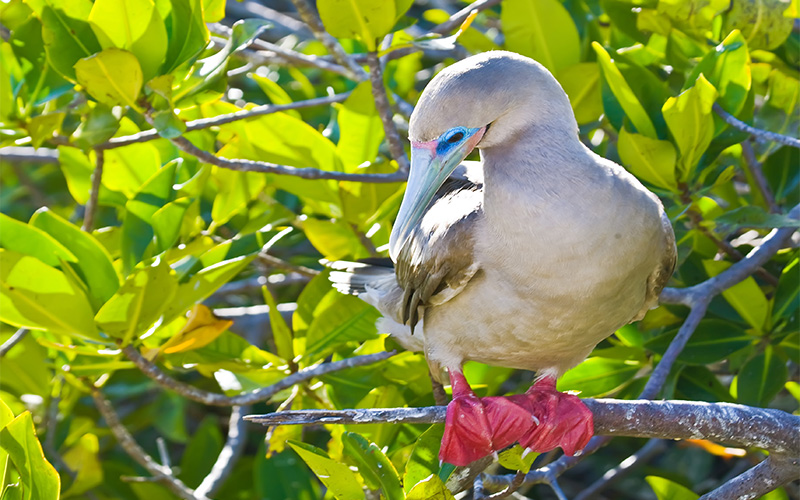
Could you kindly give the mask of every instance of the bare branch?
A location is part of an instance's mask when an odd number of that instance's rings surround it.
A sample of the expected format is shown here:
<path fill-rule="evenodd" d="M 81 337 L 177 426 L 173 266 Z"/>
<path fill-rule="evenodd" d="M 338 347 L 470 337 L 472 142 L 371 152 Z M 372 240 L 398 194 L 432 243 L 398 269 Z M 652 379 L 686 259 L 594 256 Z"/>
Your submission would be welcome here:
<path fill-rule="evenodd" d="M 606 472 L 602 477 L 580 492 L 573 500 L 590 500 L 597 497 L 598 493 L 613 483 L 624 477 L 636 467 L 644 464 L 654 457 L 662 452 L 666 448 L 666 444 L 664 440 L 654 438 L 650 440 L 640 449 L 629 457 L 624 460 L 616 467 Z"/>
<path fill-rule="evenodd" d="M 81 229 L 86 232 L 91 232 L 94 227 L 94 222 L 101 186 L 104 163 L 104 150 L 96 150 L 96 161 L 95 168 L 91 177 L 91 185 L 90 196 L 86 206 L 83 224 Z"/>
<path fill-rule="evenodd" d="M 270 267 L 292 271 L 300 275 L 308 278 L 312 278 L 319 274 L 319 271 L 303 266 L 293 264 L 289 262 L 274 256 L 265 252 L 260 252 L 257 258 Z"/>
<path fill-rule="evenodd" d="M 516 491 L 522 486 L 524 482 L 526 477 L 526 473 L 521 471 L 517 471 L 509 485 L 502 490 L 486 497 L 485 496 L 486 500 L 496 500 L 506 498 L 511 495 Z M 476 500 L 479 498 L 476 494 Z"/>
<path fill-rule="evenodd" d="M 398 171 L 407 174 L 410 168 L 410 164 L 405 152 L 402 141 L 392 120 L 392 113 L 384 84 L 380 62 L 376 52 L 371 52 L 367 54 L 367 60 L 370 71 L 370 77 L 372 88 L 372 94 L 380 117 L 391 154 L 397 163 L 399 167 Z"/>
<path fill-rule="evenodd" d="M 239 406 L 248 405 L 269 400 L 274 395 L 282 390 L 316 377 L 353 367 L 362 366 L 385 360 L 394 355 L 394 351 L 352 357 L 333 362 L 328 362 L 308 367 L 287 376 L 275 384 L 253 391 L 244 393 L 234 396 L 228 396 L 199 389 L 172 378 L 155 365 L 142 356 L 134 346 L 130 344 L 122 348 L 122 352 L 146 375 L 164 388 L 172 390 L 184 397 L 203 404 L 214 406 Z"/>
<path fill-rule="evenodd" d="M 724 500 L 731 499 L 746 500 L 758 498 L 782 485 L 800 477 L 800 460 L 796 455 L 792 458 L 783 457 L 777 454 L 772 454 L 762 462 L 714 490 L 702 496 L 699 500 Z"/>
<path fill-rule="evenodd" d="M 297 10 L 301 18 L 309 27 L 316 38 L 325 46 L 328 51 L 340 65 L 346 67 L 351 71 L 350 78 L 356 81 L 362 81 L 366 79 L 366 75 L 363 69 L 356 63 L 352 57 L 347 54 L 337 40 L 326 31 L 318 15 L 306 0 L 291 0 Z"/>
<path fill-rule="evenodd" d="M 800 455 L 800 435 L 796 431 L 800 423 L 800 417 L 779 410 L 758 408 L 735 404 L 682 401 L 658 401 L 642 400 L 628 401 L 608 399 L 582 399 L 594 415 L 595 431 L 597 435 L 673 439 L 706 439 L 741 447 L 754 447 L 766 449 L 772 452 Z M 414 408 L 354 409 L 342 410 L 302 410 L 245 416 L 246 420 L 265 425 L 351 424 L 358 423 L 441 423 L 445 421 L 446 406 Z"/>
<path fill-rule="evenodd" d="M 454 14 L 446 21 L 438 25 L 431 30 L 432 33 L 443 34 L 450 33 L 459 27 L 473 10 L 481 11 L 492 7 L 500 3 L 500 0 L 478 0 L 468 5 Z"/>
<path fill-rule="evenodd" d="M 244 450 L 246 443 L 247 431 L 246 424 L 242 417 L 246 413 L 250 411 L 250 407 L 232 406 L 229 422 L 228 436 L 225 444 L 210 472 L 203 480 L 196 490 L 197 495 L 214 497 L 218 490 L 229 476 Z"/>
<path fill-rule="evenodd" d="M 737 129 L 748 133 L 761 140 L 770 141 L 797 148 L 800 148 L 800 140 L 795 138 L 769 131 L 756 128 L 738 119 L 723 109 L 716 101 L 713 106 L 714 112 L 724 120 L 728 124 Z"/>
<path fill-rule="evenodd" d="M 20 328 L 8 339 L 0 346 L 0 358 L 4 357 L 10 350 L 26 336 L 29 331 L 27 328 Z"/>
<path fill-rule="evenodd" d="M 173 476 L 172 477 L 170 468 L 159 464 L 141 448 L 130 433 L 122 424 L 113 408 L 97 388 L 92 388 L 92 396 L 96 406 L 119 443 L 128 455 L 148 471 L 159 482 L 163 484 L 171 491 L 179 497 L 186 500 L 209 500 L 205 496 L 199 495 L 181 481 Z"/>
<path fill-rule="evenodd" d="M 701 302 L 697 302 L 692 309 L 665 353 L 651 375 L 640 396 L 642 399 L 652 399 L 656 397 L 661 390 L 675 362 L 706 313 L 711 296 Z"/>
<path fill-rule="evenodd" d="M 340 94 L 310 99 L 287 104 L 266 104 L 249 109 L 202 119 L 193 120 L 186 123 L 186 132 L 191 132 L 255 117 L 285 111 L 330 104 L 344 101 L 351 93 L 346 92 Z M 113 149 L 136 143 L 151 141 L 160 138 L 156 129 L 151 129 L 134 134 L 113 138 L 104 143 L 95 146 L 95 150 Z M 62 142 L 68 144 L 67 138 L 61 138 Z"/>
<path fill-rule="evenodd" d="M 0 160 L 11 163 L 23 163 L 27 162 L 36 163 L 58 163 L 58 151 L 53 149 L 16 146 L 0 147 Z"/>
<path fill-rule="evenodd" d="M 400 182 L 406 180 L 407 174 L 399 170 L 393 173 L 381 174 L 360 174 L 321 170 L 316 168 L 299 168 L 260 161 L 222 158 L 197 147 L 186 138 L 182 136 L 171 139 L 172 143 L 181 150 L 196 157 L 206 163 L 233 170 L 247 172 L 257 172 L 284 175 L 290 175 L 306 179 L 323 179 L 375 183 L 383 183 Z"/>
<path fill-rule="evenodd" d="M 749 140 L 746 140 L 741 143 L 745 163 L 760 193 L 764 199 L 771 213 L 779 213 L 780 211 L 774 196 L 768 184 L 763 171 L 761 162 L 757 159 L 752 146 Z"/>

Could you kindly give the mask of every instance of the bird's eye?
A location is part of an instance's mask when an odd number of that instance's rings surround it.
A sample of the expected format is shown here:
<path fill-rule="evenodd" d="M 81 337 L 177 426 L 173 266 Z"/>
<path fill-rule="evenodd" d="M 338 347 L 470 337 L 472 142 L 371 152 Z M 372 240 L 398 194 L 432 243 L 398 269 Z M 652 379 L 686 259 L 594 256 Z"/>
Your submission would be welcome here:
<path fill-rule="evenodd" d="M 453 144 L 460 142 L 463 138 L 465 133 L 461 132 L 457 132 L 448 138 L 447 141 L 448 143 Z"/>

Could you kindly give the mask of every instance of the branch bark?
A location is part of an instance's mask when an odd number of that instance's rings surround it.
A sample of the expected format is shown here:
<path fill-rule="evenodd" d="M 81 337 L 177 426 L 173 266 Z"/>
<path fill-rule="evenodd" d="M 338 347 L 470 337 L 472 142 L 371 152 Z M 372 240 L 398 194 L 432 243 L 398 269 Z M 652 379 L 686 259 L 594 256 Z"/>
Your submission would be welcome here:
<path fill-rule="evenodd" d="M 713 108 L 714 112 L 724 120 L 728 124 L 737 129 L 748 133 L 762 140 L 777 142 L 781 144 L 797 148 L 800 148 L 800 140 L 795 138 L 769 131 L 756 128 L 738 119 L 723 109 L 718 103 L 714 103 Z"/>
<path fill-rule="evenodd" d="M 302 382 L 330 373 L 353 367 L 362 366 L 385 360 L 394 355 L 394 351 L 351 357 L 339 361 L 323 363 L 303 369 L 287 376 L 275 384 L 253 391 L 244 393 L 234 396 L 228 396 L 199 389 L 174 379 L 165 373 L 157 366 L 144 358 L 134 346 L 130 344 L 122 348 L 122 352 L 131 361 L 146 375 L 164 388 L 172 390 L 184 397 L 200 403 L 212 406 L 243 406 L 265 401 L 282 390 Z"/>
<path fill-rule="evenodd" d="M 673 439 L 705 439 L 740 447 L 758 447 L 777 453 L 800 456 L 800 435 L 796 431 L 800 424 L 800 417 L 779 410 L 758 408 L 726 403 L 710 403 L 686 401 L 658 401 L 642 400 L 628 401 L 609 399 L 583 399 L 593 415 L 596 435 Z M 445 421 L 446 406 L 433 407 L 409 408 L 328 410 L 301 410 L 246 416 L 245 420 L 266 425 L 287 425 L 381 423 L 441 423 Z"/>
<path fill-rule="evenodd" d="M 171 491 L 179 497 L 185 500 L 209 500 L 204 496 L 198 494 L 178 479 L 172 476 L 170 468 L 159 464 L 141 448 L 130 433 L 122 424 L 112 406 L 102 395 L 99 389 L 92 388 L 92 397 L 98 410 L 104 419 L 119 443 L 127 454 L 154 476 L 154 479 L 163 484 Z"/>
<path fill-rule="evenodd" d="M 391 108 L 383 81 L 383 75 L 380 63 L 377 53 L 371 52 L 367 54 L 367 60 L 370 71 L 369 75 L 372 87 L 372 94 L 380 117 L 391 154 L 400 167 L 398 171 L 407 175 L 410 168 L 410 164 L 405 152 L 402 141 L 392 120 L 392 113 Z"/>
<path fill-rule="evenodd" d="M 233 470 L 233 468 L 243 452 L 246 444 L 247 430 L 246 424 L 242 417 L 246 413 L 251 409 L 248 407 L 234 406 L 231 410 L 229 422 L 228 436 L 226 442 L 210 472 L 203 480 L 196 490 L 196 494 L 203 496 L 214 496 L 220 487 L 222 486 Z"/>

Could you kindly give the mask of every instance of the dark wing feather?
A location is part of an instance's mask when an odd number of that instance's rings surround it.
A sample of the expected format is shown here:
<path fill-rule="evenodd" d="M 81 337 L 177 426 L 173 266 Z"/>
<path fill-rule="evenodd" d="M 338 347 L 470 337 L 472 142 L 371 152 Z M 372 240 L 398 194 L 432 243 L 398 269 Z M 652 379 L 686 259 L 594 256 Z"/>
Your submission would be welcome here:
<path fill-rule="evenodd" d="M 450 178 L 441 186 L 421 222 L 399 254 L 395 267 L 397 283 L 403 289 L 402 310 L 402 322 L 414 327 L 420 319 L 420 311 L 427 307 L 443 303 L 459 293 L 478 270 L 478 265 L 474 262 L 472 231 L 474 224 L 482 216 L 483 185 L 463 177 Z"/>

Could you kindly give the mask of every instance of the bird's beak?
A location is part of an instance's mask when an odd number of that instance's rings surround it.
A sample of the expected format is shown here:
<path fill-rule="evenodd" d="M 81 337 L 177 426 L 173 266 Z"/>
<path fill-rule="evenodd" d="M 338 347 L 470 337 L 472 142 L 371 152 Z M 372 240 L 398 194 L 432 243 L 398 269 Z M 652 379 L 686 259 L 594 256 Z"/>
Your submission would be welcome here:
<path fill-rule="evenodd" d="M 426 142 L 420 142 L 412 141 L 411 156 L 411 164 L 408 182 L 398 215 L 391 233 L 389 251 L 391 257 L 395 262 L 400 252 L 421 220 L 436 192 L 450 175 L 470 153 L 482 138 L 487 127 L 467 129 L 467 138 L 459 145 L 451 148 L 441 153 L 437 151 L 438 139 Z"/>

